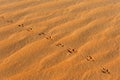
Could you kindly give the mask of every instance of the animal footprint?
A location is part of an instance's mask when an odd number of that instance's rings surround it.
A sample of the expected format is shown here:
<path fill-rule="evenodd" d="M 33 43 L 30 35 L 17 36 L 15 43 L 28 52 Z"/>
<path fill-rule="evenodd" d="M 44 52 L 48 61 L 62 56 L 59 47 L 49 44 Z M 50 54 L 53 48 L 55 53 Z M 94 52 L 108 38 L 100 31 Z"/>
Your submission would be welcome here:
<path fill-rule="evenodd" d="M 60 43 L 57 43 L 56 46 L 60 47 L 64 47 L 64 44 Z"/>
<path fill-rule="evenodd" d="M 51 40 L 52 40 L 52 36 L 46 36 L 46 39 Z"/>
<path fill-rule="evenodd" d="M 20 27 L 24 27 L 24 25 L 22 23 L 21 25 L 17 25 Z"/>
<path fill-rule="evenodd" d="M 89 56 L 87 56 L 86 60 L 87 58 L 87 61 L 94 61 L 93 57 Z"/>
<path fill-rule="evenodd" d="M 77 51 L 78 50 L 74 49 L 69 48 L 69 49 L 66 50 L 70 53 L 68 54 L 76 53 Z"/>
<path fill-rule="evenodd" d="M 110 74 L 109 70 L 105 68 L 103 68 L 102 67 L 101 72 L 106 74 Z"/>
<path fill-rule="evenodd" d="M 39 35 L 45 35 L 45 33 L 43 32 L 41 33 L 37 34 Z"/>
<path fill-rule="evenodd" d="M 51 35 L 47 35 L 44 37 L 48 40 L 53 40 L 53 37 Z"/>
<path fill-rule="evenodd" d="M 27 31 L 31 31 L 32 29 L 33 28 L 28 28 Z"/>

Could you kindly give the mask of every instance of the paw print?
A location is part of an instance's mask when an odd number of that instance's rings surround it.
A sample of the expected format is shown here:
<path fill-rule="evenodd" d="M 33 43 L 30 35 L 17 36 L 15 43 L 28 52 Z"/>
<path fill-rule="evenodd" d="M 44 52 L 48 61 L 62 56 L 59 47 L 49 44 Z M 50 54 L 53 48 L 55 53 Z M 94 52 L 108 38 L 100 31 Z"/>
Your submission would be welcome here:
<path fill-rule="evenodd" d="M 31 31 L 32 29 L 33 28 L 28 28 L 27 31 Z"/>
<path fill-rule="evenodd" d="M 87 56 L 86 60 L 87 58 L 87 61 L 94 61 L 94 60 L 92 56 Z"/>
<path fill-rule="evenodd" d="M 39 35 L 45 35 L 45 33 L 43 32 L 41 33 L 37 34 Z"/>
<path fill-rule="evenodd" d="M 53 40 L 53 37 L 49 35 L 45 37 L 47 40 Z"/>
<path fill-rule="evenodd" d="M 101 71 L 102 73 L 106 74 L 110 74 L 110 71 L 106 68 L 102 68 Z"/>
<path fill-rule="evenodd" d="M 17 25 L 20 27 L 24 27 L 24 24 L 19 24 L 21 25 Z"/>
<path fill-rule="evenodd" d="M 70 53 L 68 54 L 77 53 L 77 51 L 78 50 L 69 48 L 66 50 Z"/>
<path fill-rule="evenodd" d="M 56 46 L 60 47 L 64 47 L 64 44 L 60 43 L 57 43 Z"/>

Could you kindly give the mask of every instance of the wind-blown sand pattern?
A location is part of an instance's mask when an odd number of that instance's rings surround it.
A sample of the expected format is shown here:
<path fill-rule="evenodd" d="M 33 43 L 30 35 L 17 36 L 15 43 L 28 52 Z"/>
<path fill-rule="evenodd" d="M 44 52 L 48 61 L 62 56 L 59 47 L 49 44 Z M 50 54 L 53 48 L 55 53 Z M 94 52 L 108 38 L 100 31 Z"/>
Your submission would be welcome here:
<path fill-rule="evenodd" d="M 0 80 L 120 80 L 120 0 L 0 0 Z"/>

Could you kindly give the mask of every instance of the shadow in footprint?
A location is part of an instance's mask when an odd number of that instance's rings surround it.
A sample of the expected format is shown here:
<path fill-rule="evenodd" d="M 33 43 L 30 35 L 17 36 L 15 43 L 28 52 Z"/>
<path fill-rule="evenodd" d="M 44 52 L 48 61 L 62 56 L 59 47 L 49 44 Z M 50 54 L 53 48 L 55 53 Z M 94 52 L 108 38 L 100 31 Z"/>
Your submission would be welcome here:
<path fill-rule="evenodd" d="M 86 60 L 89 61 L 95 61 L 92 56 L 87 56 Z"/>
<path fill-rule="evenodd" d="M 51 36 L 46 36 L 45 38 L 48 40 L 53 40 L 53 37 Z"/>
<path fill-rule="evenodd" d="M 75 49 L 68 48 L 67 51 L 69 54 L 76 53 L 77 53 L 77 50 Z"/>
<path fill-rule="evenodd" d="M 102 73 L 106 74 L 110 74 L 110 71 L 106 68 L 103 67 L 101 70 Z"/>
<path fill-rule="evenodd" d="M 38 34 L 39 35 L 42 36 L 40 35 L 45 35 L 45 33 L 43 32 Z"/>
<path fill-rule="evenodd" d="M 31 31 L 32 29 L 33 28 L 28 28 L 27 31 Z"/>
<path fill-rule="evenodd" d="M 21 25 L 17 25 L 20 27 L 24 27 L 24 24 L 19 24 Z"/>
<path fill-rule="evenodd" d="M 64 47 L 64 44 L 60 43 L 57 43 L 56 46 L 59 47 Z"/>

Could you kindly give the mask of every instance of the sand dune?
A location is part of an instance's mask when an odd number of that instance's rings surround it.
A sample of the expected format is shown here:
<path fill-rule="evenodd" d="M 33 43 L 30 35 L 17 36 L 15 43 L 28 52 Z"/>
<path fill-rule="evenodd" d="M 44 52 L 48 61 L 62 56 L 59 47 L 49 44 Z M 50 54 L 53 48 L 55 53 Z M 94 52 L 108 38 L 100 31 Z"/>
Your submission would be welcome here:
<path fill-rule="evenodd" d="M 120 80 L 120 0 L 0 0 L 0 80 Z"/>

